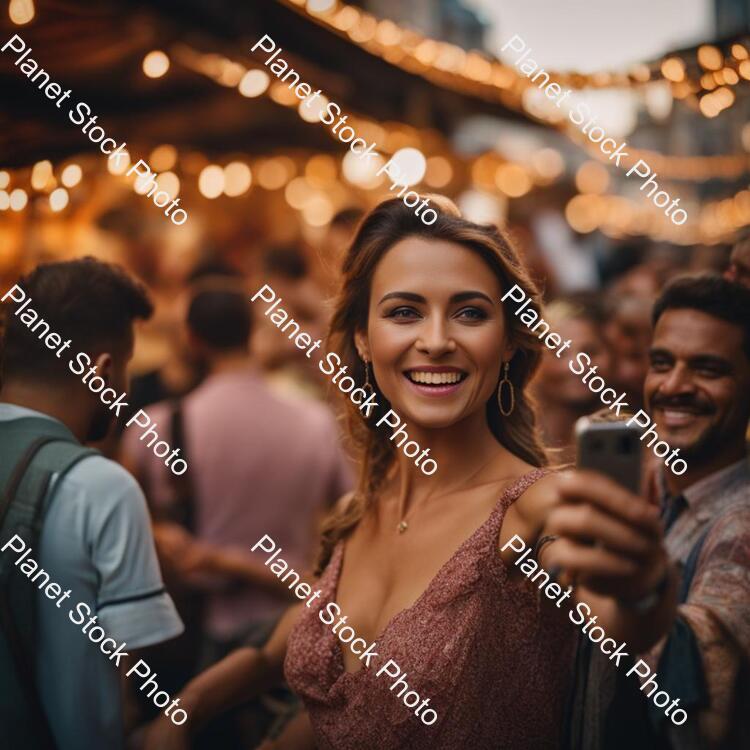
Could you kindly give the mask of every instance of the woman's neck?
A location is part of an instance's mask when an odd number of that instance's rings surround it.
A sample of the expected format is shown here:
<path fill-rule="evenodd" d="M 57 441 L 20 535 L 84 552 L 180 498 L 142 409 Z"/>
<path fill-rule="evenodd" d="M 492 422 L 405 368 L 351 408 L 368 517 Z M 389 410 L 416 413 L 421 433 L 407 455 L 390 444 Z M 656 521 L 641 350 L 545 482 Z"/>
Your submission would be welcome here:
<path fill-rule="evenodd" d="M 484 470 L 494 462 L 501 461 L 503 457 L 512 458 L 512 454 L 500 444 L 489 428 L 484 413 L 482 412 L 444 429 L 421 429 L 407 424 L 409 439 L 417 442 L 422 450 L 430 448 L 429 457 L 436 461 L 438 468 L 431 476 L 426 476 L 416 464 L 396 446 L 396 478 L 399 497 L 403 500 L 405 513 L 414 502 L 420 502 L 432 496 L 448 494 L 455 488 L 464 487 L 471 481 L 480 481 Z"/>

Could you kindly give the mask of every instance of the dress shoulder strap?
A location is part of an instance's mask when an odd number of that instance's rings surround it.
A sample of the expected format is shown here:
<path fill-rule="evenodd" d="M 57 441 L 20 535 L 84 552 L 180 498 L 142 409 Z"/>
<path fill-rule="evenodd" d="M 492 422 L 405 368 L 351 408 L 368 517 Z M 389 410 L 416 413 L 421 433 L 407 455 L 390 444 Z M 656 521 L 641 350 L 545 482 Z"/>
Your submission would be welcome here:
<path fill-rule="evenodd" d="M 508 509 L 526 490 L 543 477 L 549 474 L 552 470 L 548 468 L 535 468 L 521 476 L 509 485 L 506 488 L 501 495 L 488 521 L 488 527 L 495 538 L 498 534 L 503 519 Z"/>

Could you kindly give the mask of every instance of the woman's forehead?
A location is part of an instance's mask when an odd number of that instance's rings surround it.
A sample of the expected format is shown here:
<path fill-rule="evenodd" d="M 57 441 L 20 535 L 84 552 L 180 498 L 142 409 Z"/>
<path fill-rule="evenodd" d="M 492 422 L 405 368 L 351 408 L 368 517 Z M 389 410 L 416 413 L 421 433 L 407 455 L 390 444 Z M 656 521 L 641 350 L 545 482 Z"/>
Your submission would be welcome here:
<path fill-rule="evenodd" d="M 501 288 L 499 280 L 491 268 L 477 252 L 460 244 L 451 241 L 418 237 L 407 237 L 391 247 L 381 259 L 375 270 L 373 281 L 373 290 L 388 290 L 395 285 L 406 291 L 418 291 L 423 294 L 432 290 L 436 292 L 448 290 L 452 293 L 467 288 L 481 290 L 493 298 L 499 299 Z"/>

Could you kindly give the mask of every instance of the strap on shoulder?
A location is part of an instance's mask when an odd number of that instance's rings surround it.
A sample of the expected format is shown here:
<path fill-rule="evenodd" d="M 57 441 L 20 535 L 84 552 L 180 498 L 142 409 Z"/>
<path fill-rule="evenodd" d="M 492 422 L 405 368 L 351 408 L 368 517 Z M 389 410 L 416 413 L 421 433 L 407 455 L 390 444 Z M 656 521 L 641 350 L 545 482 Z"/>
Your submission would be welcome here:
<path fill-rule="evenodd" d="M 36 473 L 27 489 L 31 497 L 17 498 L 21 505 L 11 516 L 11 525 L 19 524 L 17 530 L 30 546 L 35 546 L 40 536 L 45 513 L 45 501 L 53 474 L 60 478 L 81 460 L 99 452 L 92 449 L 87 449 L 60 436 L 46 435 L 34 439 L 13 469 L 0 500 L 0 527 L 1 529 L 35 458 L 40 457 L 40 452 L 44 453 L 39 473 Z M 12 579 L 10 575 L 0 580 L 0 629 L 6 638 L 14 668 L 34 723 L 40 750 L 56 750 L 56 744 L 43 707 L 36 682 L 35 661 L 29 649 L 28 632 L 26 639 L 22 634 L 11 604 L 10 588 Z M 33 614 L 31 621 L 25 624 L 33 630 Z"/>
<path fill-rule="evenodd" d="M 33 459 L 40 449 L 47 444 L 60 439 L 52 436 L 42 436 L 33 441 L 22 458 L 20 462 L 16 465 L 4 490 L 2 499 L 0 501 L 0 527 L 1 529 L 8 510 L 17 492 L 21 482 L 27 471 Z"/>

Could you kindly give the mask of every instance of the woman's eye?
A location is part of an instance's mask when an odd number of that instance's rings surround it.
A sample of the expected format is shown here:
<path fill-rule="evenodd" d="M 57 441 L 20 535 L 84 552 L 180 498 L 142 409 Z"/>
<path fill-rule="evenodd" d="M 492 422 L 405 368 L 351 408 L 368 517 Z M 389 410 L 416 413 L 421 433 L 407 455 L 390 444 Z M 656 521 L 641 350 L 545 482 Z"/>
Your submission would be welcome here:
<path fill-rule="evenodd" d="M 480 320 L 484 320 L 488 317 L 484 310 L 473 307 L 467 307 L 457 311 L 456 317 L 471 321 Z"/>
<path fill-rule="evenodd" d="M 414 308 L 406 307 L 398 307 L 388 313 L 386 317 L 397 319 L 410 319 L 418 317 L 418 313 Z"/>

